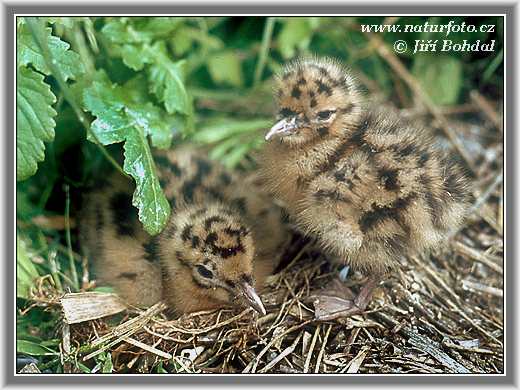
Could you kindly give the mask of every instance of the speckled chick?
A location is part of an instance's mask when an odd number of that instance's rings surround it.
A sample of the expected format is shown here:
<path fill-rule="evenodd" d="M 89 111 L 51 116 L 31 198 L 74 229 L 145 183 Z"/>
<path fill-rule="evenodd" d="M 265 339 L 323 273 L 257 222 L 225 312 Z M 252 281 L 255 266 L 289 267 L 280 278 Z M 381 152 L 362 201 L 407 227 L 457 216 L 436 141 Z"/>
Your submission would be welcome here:
<path fill-rule="evenodd" d="M 354 78 L 336 61 L 326 58 L 299 59 L 287 65 L 277 81 L 275 92 L 278 108 L 278 121 L 266 135 L 267 142 L 261 156 L 262 174 L 267 190 L 284 203 L 291 217 L 304 232 L 315 237 L 326 250 L 368 276 L 368 280 L 354 301 L 346 301 L 336 312 L 320 315 L 323 320 L 363 312 L 371 298 L 372 291 L 385 276 L 398 266 L 400 257 L 429 249 L 439 244 L 461 225 L 467 206 L 468 189 L 461 167 L 442 153 L 424 131 L 400 120 L 394 114 L 366 106 Z"/>
<path fill-rule="evenodd" d="M 188 148 L 157 153 L 155 157 L 160 182 L 172 207 L 172 216 L 163 232 L 152 238 L 142 228 L 135 208 L 131 205 L 132 183 L 120 175 L 113 175 L 105 186 L 88 195 L 82 215 L 81 242 L 93 261 L 95 274 L 100 282 L 112 286 L 130 305 L 147 307 L 163 298 L 175 312 L 180 313 L 211 309 L 226 306 L 250 306 L 262 313 L 266 312 L 257 293 L 261 288 L 265 279 L 276 267 L 285 235 L 280 210 L 271 203 L 262 190 L 252 184 L 244 186 L 249 180 L 225 169 L 216 162 L 208 160 L 202 153 Z"/>

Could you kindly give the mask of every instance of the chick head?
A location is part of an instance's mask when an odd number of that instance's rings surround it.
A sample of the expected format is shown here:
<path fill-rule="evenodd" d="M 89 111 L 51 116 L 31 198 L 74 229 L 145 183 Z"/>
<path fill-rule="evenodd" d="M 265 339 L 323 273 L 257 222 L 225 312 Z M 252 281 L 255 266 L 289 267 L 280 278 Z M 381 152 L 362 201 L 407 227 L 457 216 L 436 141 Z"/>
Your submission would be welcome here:
<path fill-rule="evenodd" d="M 174 217 L 176 222 L 171 229 L 173 237 L 162 239 L 161 254 L 167 273 L 169 264 L 175 264 L 184 278 L 175 281 L 206 296 L 225 305 L 235 305 L 248 306 L 265 315 L 265 309 L 254 287 L 253 266 L 255 250 L 252 234 L 240 221 L 234 212 L 223 207 L 202 207 L 191 213 L 180 213 Z M 168 236 L 168 227 L 164 233 Z"/>
<path fill-rule="evenodd" d="M 336 61 L 330 58 L 311 58 L 309 59 L 298 59 L 286 65 L 281 75 L 277 77 L 275 88 L 275 95 L 278 107 L 277 122 L 266 135 L 265 139 L 279 138 L 282 143 L 295 147 L 313 142 L 326 137 L 337 135 L 346 127 L 354 126 L 361 113 L 361 94 L 354 79 L 347 70 Z"/>

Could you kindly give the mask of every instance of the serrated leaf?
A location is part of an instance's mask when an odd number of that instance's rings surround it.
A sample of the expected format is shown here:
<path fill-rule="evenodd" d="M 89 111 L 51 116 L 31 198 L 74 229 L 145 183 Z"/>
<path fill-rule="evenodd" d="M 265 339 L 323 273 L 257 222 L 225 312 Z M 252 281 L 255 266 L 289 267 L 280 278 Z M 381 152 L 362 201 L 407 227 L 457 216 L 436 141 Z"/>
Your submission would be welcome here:
<path fill-rule="evenodd" d="M 153 235 L 158 234 L 166 224 L 170 214 L 170 208 L 160 186 L 149 145 L 146 136 L 151 136 L 154 145 L 165 146 L 172 140 L 165 134 L 168 130 L 166 123 L 161 116 L 161 110 L 151 104 L 132 103 L 124 88 L 111 84 L 108 80 L 93 82 L 91 87 L 87 88 L 84 93 L 84 106 L 98 118 L 91 125 L 91 129 L 101 143 L 105 145 L 124 141 L 125 159 L 123 169 L 135 179 L 136 187 L 132 202 L 139 212 L 139 218 L 146 230 Z"/>
<path fill-rule="evenodd" d="M 424 90 L 431 98 L 436 105 L 450 105 L 456 103 L 463 83 L 462 74 L 462 64 L 458 59 L 448 56 L 432 56 L 427 53 L 415 56 L 412 72 L 421 84 Z"/>
<path fill-rule="evenodd" d="M 215 83 L 227 83 L 233 86 L 238 87 L 243 86 L 243 76 L 240 59 L 235 52 L 229 51 L 215 54 L 210 57 L 208 61 L 208 69 L 212 78 Z"/>
<path fill-rule="evenodd" d="M 178 17 L 156 17 L 152 18 L 146 17 L 141 18 L 116 18 L 111 20 L 102 28 L 102 32 L 111 42 L 120 44 L 139 43 L 149 43 L 158 38 L 170 36 L 184 18 Z"/>
<path fill-rule="evenodd" d="M 78 75 L 84 73 L 84 67 L 78 54 L 69 49 L 70 45 L 59 38 L 52 35 L 52 29 L 48 27 L 44 29 L 45 33 L 45 40 L 49 48 L 52 58 L 56 65 L 60 70 L 65 80 L 72 79 L 76 79 Z M 24 22 L 18 25 L 17 34 L 17 62 L 19 66 L 31 64 L 35 69 L 47 75 L 51 73 L 39 48 L 28 27 Z"/>
<path fill-rule="evenodd" d="M 130 68 L 136 71 L 142 70 L 145 64 L 151 60 L 143 55 L 143 51 L 140 47 L 135 45 L 125 44 L 120 47 L 120 54 L 124 64 Z"/>
<path fill-rule="evenodd" d="M 184 69 L 185 61 L 173 62 L 168 56 L 163 42 L 159 42 L 152 47 L 145 47 L 144 53 L 151 59 L 151 64 L 149 68 L 148 77 L 150 84 L 151 91 L 156 95 L 159 100 L 165 104 L 166 110 L 170 113 L 178 112 L 184 114 L 189 114 L 190 110 L 190 101 L 184 85 Z"/>
<path fill-rule="evenodd" d="M 162 191 L 159 181 L 155 173 L 155 168 L 151 152 L 144 136 L 139 130 L 128 133 L 124 146 L 125 154 L 124 170 L 132 176 L 136 182 L 136 189 L 133 196 L 132 203 L 139 211 L 139 218 L 148 232 L 152 235 L 160 233 L 168 220 L 170 215 L 170 207 L 168 202 Z"/>
<path fill-rule="evenodd" d="M 48 84 L 45 84 L 43 75 L 25 67 L 19 67 L 17 74 L 17 180 L 23 180 L 31 176 L 36 172 L 39 162 L 43 161 L 45 148 L 44 142 L 49 142 L 53 140 L 55 123 L 54 118 L 57 114 L 51 105 L 56 101 L 56 97 L 52 93 Z"/>
<path fill-rule="evenodd" d="M 17 235 L 17 274 L 16 287 L 17 297 L 24 298 L 28 298 L 29 296 L 30 289 L 33 284 L 34 280 L 39 276 L 38 272 L 35 266 L 32 262 L 28 251 L 26 242 Z"/>

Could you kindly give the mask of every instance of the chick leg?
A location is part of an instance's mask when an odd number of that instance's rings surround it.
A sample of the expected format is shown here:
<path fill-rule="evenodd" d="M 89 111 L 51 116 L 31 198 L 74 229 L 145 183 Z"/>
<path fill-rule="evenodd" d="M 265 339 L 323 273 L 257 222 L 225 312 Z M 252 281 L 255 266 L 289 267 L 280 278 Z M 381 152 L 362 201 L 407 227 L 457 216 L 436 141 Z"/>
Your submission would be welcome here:
<path fill-rule="evenodd" d="M 380 277 L 371 276 L 364 284 L 358 294 L 354 299 L 344 299 L 339 297 L 329 296 L 316 296 L 313 302 L 315 310 L 315 319 L 324 321 L 336 319 L 342 317 L 348 317 L 353 315 L 362 313 L 370 302 L 372 297 L 373 292 L 379 283 L 381 279 Z"/>

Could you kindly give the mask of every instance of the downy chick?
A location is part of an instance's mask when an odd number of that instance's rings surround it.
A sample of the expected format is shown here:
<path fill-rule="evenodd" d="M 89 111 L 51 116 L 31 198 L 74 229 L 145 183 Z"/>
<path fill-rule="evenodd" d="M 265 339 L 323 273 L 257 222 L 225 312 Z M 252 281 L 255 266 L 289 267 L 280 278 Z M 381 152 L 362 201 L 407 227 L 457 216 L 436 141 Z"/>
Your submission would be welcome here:
<path fill-rule="evenodd" d="M 131 205 L 132 183 L 120 175 L 113 175 L 106 185 L 88 196 L 84 210 L 81 234 L 83 247 L 90 252 L 97 278 L 102 282 L 114 287 L 119 294 L 130 304 L 136 306 L 150 306 L 163 298 L 175 312 L 180 313 L 211 309 L 229 305 L 236 306 L 248 305 L 265 314 L 265 310 L 254 286 L 260 286 L 277 265 L 277 254 L 268 246 L 259 251 L 255 247 L 255 230 L 245 222 L 250 217 L 253 203 L 262 205 L 262 214 L 259 221 L 272 226 L 274 230 L 282 228 L 278 209 L 269 206 L 265 196 L 253 190 L 247 199 L 239 202 L 241 206 L 251 206 L 245 211 L 226 198 L 225 193 L 237 187 L 238 177 L 194 151 L 185 149 L 159 153 L 155 158 L 161 183 L 172 208 L 172 215 L 164 231 L 155 237 L 149 236 L 142 228 L 137 216 L 137 210 Z"/>
<path fill-rule="evenodd" d="M 262 174 L 267 190 L 285 203 L 291 217 L 304 232 L 315 237 L 324 248 L 369 278 L 353 301 L 346 300 L 334 312 L 317 314 L 322 320 L 355 314 L 364 310 L 371 299 L 372 291 L 385 276 L 398 266 L 400 257 L 419 251 L 424 251 L 439 244 L 461 225 L 467 206 L 467 184 L 460 167 L 441 153 L 429 136 L 419 129 L 403 122 L 391 113 L 365 107 L 355 80 L 343 67 L 332 59 L 300 59 L 287 65 L 277 81 L 276 96 L 278 107 L 278 121 L 266 135 L 267 142 L 262 154 Z"/>

